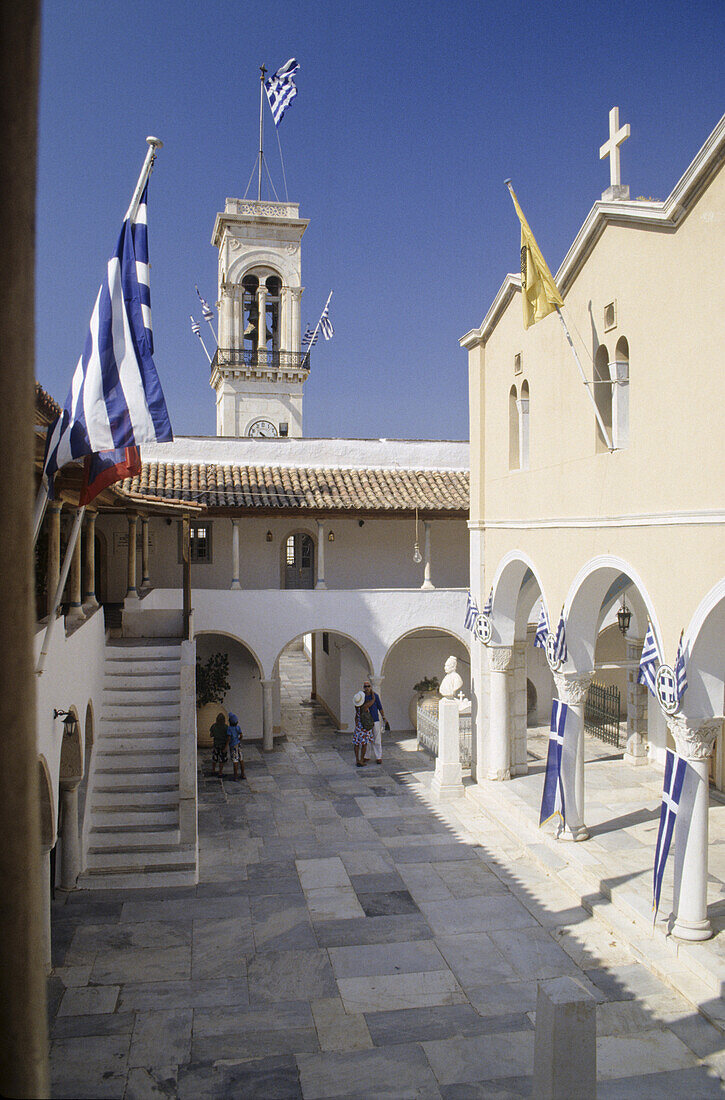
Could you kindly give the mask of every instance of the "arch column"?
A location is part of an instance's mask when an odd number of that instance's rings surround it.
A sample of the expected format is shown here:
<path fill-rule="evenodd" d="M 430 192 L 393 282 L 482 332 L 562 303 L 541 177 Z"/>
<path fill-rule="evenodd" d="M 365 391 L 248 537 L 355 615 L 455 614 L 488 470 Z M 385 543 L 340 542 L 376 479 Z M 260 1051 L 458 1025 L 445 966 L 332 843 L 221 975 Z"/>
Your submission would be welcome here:
<path fill-rule="evenodd" d="M 675 936 L 683 940 L 698 941 L 710 938 L 712 931 L 707 915 L 709 772 L 709 759 L 717 736 L 722 726 L 722 718 L 691 719 L 681 715 L 667 717 L 668 727 L 675 741 L 677 753 L 687 761 L 688 767 L 675 826 L 675 921 L 672 931 Z"/>
<path fill-rule="evenodd" d="M 270 679 L 261 679 L 261 683 L 263 690 L 263 751 L 273 751 L 274 746 L 273 739 L 273 722 L 274 718 L 273 707 L 273 690 L 274 680 Z"/>
<path fill-rule="evenodd" d="M 424 579 L 420 589 L 434 589 L 431 579 L 431 525 L 430 521 L 424 521 L 423 525 L 424 531 Z"/>
<path fill-rule="evenodd" d="M 589 687 L 593 678 L 593 671 L 583 673 L 553 673 L 559 700 L 567 705 L 569 709 L 567 720 L 568 728 L 562 752 L 562 783 L 564 791 L 566 827 L 560 838 L 581 841 L 590 838 L 584 822 L 584 804 L 585 796 L 584 773 L 584 708 Z"/>
<path fill-rule="evenodd" d="M 648 760 L 646 739 L 647 727 L 648 692 L 645 685 L 637 683 L 638 668 L 633 665 L 627 668 L 627 740 L 624 759 L 627 763 L 636 766 L 646 764 Z M 644 639 L 626 637 L 626 657 L 629 662 L 639 662 Z"/>
<path fill-rule="evenodd" d="M 89 615 L 99 606 L 95 590 L 96 583 L 95 572 L 95 525 L 97 516 L 97 512 L 87 512 L 84 535 L 84 571 L 83 594 L 83 607 Z"/>
<path fill-rule="evenodd" d="M 51 917 L 51 856 L 52 846 L 42 846 L 40 854 L 41 900 L 41 938 L 42 962 L 46 972 L 50 972 L 52 964 Z"/>
<path fill-rule="evenodd" d="M 52 606 L 59 581 L 60 573 L 60 551 L 61 515 L 63 502 L 59 500 L 53 500 L 48 503 L 48 549 L 47 572 L 47 588 L 48 612 Z"/>
<path fill-rule="evenodd" d="M 315 559 L 316 576 L 315 589 L 319 589 L 323 590 L 327 588 L 325 581 L 324 544 L 325 540 L 324 527 L 322 522 L 317 520 L 317 545 Z"/>
<path fill-rule="evenodd" d="M 511 740 L 510 734 L 509 681 L 508 671 L 511 665 L 514 651 L 512 646 L 487 646 L 489 667 L 489 724 L 486 750 L 486 778 L 493 780 L 506 780 L 510 778 Z"/>
<path fill-rule="evenodd" d="M 290 340 L 290 350 L 299 353 L 301 340 L 301 324 L 300 320 L 301 308 L 301 298 L 304 288 L 300 287 L 290 288 L 291 296 Z"/>
<path fill-rule="evenodd" d="M 67 621 L 71 624 L 82 622 L 85 617 L 82 604 L 82 549 L 83 537 L 80 529 L 78 535 L 71 559 L 69 586 L 69 609 L 67 617 Z"/>
<path fill-rule="evenodd" d="M 69 891 L 75 888 L 76 882 L 81 869 L 80 842 L 78 823 L 78 788 L 80 780 L 76 779 L 72 781 L 61 781 L 60 786 L 61 820 L 62 824 L 61 863 L 61 885 L 63 889 Z"/>
<path fill-rule="evenodd" d="M 232 518 L 232 578 L 230 588 L 233 590 L 241 590 L 240 577 L 240 553 L 239 530 L 239 520 Z"/>
<path fill-rule="evenodd" d="M 126 599 L 138 599 L 137 580 L 137 554 L 136 547 L 138 515 L 134 513 L 128 515 L 128 552 L 127 563 L 128 567 L 127 580 L 127 588 Z"/>
<path fill-rule="evenodd" d="M 526 641 L 515 641 L 513 648 L 513 655 L 511 679 L 511 699 L 510 703 L 511 719 L 511 776 L 527 774 L 528 770 L 527 749 L 527 687 L 526 664 Z"/>
<path fill-rule="evenodd" d="M 266 312 L 267 290 L 266 285 L 261 281 L 257 291 L 258 320 L 257 339 L 258 364 L 266 363 L 266 348 L 267 350 L 266 337 L 267 328 L 266 321 Z"/>
<path fill-rule="evenodd" d="M 149 530 L 149 518 L 146 514 L 141 517 L 142 531 L 142 572 L 141 589 L 145 590 L 150 588 L 150 553 Z"/>
<path fill-rule="evenodd" d="M 281 344 L 281 349 L 288 351 L 293 350 L 292 333 L 292 289 L 288 286 L 283 286 L 281 290 L 281 315 L 280 322 Z"/>

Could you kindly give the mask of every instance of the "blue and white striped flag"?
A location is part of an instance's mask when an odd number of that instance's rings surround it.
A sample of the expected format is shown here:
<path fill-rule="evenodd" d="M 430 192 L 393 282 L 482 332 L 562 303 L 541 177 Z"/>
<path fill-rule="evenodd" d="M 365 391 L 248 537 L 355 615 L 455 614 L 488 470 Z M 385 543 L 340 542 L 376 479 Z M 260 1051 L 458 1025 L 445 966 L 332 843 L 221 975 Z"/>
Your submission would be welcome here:
<path fill-rule="evenodd" d="M 667 748 L 660 819 L 655 853 L 653 883 L 653 907 L 655 920 L 658 910 L 664 872 L 680 802 L 687 765 L 686 761 Z"/>
<path fill-rule="evenodd" d="M 305 351 L 316 344 L 320 334 L 308 325 L 306 330 L 302 338 L 302 346 Z"/>
<path fill-rule="evenodd" d="M 466 629 L 473 630 L 479 613 L 474 599 L 469 590 L 467 598 L 467 604 L 464 625 Z"/>
<path fill-rule="evenodd" d="M 294 80 L 295 75 L 300 68 L 295 58 L 291 58 L 265 81 L 265 88 L 275 124 L 278 127 L 286 110 L 298 93 Z"/>
<path fill-rule="evenodd" d="M 329 299 L 320 318 L 320 324 L 319 326 L 326 341 L 330 340 L 334 334 L 334 328 L 329 316 Z"/>
<path fill-rule="evenodd" d="M 548 619 L 543 601 L 542 599 L 541 609 L 534 640 L 534 647 L 546 649 L 546 642 L 549 631 Z"/>
<path fill-rule="evenodd" d="M 557 629 L 553 657 L 554 660 L 564 662 L 567 660 L 568 652 L 566 642 L 566 636 L 563 612 L 562 612 Z"/>
<path fill-rule="evenodd" d="M 211 322 L 214 318 L 214 312 L 206 300 L 201 295 L 197 284 L 195 286 L 196 292 L 201 304 L 203 319 L 208 322 Z"/>
<path fill-rule="evenodd" d="M 552 708 L 545 779 L 540 814 L 540 826 L 556 815 L 560 817 L 562 824 L 565 824 L 565 807 L 562 777 L 562 758 L 568 712 L 568 705 L 554 698 Z"/>
<path fill-rule="evenodd" d="M 492 611 L 493 591 L 493 587 L 491 587 L 490 593 L 485 605 L 483 609 L 483 614 L 491 615 Z"/>
<path fill-rule="evenodd" d="M 150 303 L 147 222 L 146 185 L 133 223 L 125 217 L 115 251 L 107 265 L 107 272 L 96 299 L 84 350 L 77 365 L 63 411 L 48 429 L 43 477 L 51 494 L 55 472 L 71 461 L 91 454 L 135 446 L 143 443 L 172 441 L 173 435 L 166 404 L 154 362 Z"/>
<path fill-rule="evenodd" d="M 653 696 L 657 697 L 656 686 L 656 679 L 657 669 L 662 663 L 652 627 L 652 623 L 648 621 L 648 628 L 643 645 L 637 677 L 637 683 L 645 684 Z"/>
<path fill-rule="evenodd" d="M 674 669 L 678 702 L 678 706 L 681 705 L 684 694 L 687 689 L 688 685 L 686 670 L 686 661 L 683 643 L 684 630 L 682 631 L 679 642 Z"/>

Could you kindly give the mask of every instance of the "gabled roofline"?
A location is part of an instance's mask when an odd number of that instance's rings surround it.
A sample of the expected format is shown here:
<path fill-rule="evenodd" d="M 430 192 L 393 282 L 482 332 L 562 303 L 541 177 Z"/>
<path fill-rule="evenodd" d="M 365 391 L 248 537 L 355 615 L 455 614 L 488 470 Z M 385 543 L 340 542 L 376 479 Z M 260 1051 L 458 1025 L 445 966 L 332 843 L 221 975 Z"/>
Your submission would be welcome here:
<path fill-rule="evenodd" d="M 673 231 L 684 219 L 725 158 L 725 113 L 664 201 L 639 201 L 635 200 L 597 201 L 574 239 L 555 276 L 557 286 L 563 297 L 567 293 L 599 238 L 608 224 L 647 226 Z M 469 350 L 486 342 L 513 294 L 521 289 L 521 276 L 508 274 L 479 328 L 472 330 L 459 340 L 459 345 Z"/>

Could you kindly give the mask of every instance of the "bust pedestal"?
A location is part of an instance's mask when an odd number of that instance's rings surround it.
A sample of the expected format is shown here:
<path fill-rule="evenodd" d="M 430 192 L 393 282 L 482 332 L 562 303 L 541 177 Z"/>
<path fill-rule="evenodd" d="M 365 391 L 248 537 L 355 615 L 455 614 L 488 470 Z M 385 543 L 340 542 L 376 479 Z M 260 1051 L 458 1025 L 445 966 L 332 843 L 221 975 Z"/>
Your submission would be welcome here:
<path fill-rule="evenodd" d="M 438 800 L 462 797 L 464 793 L 460 760 L 459 725 L 459 706 L 457 700 L 444 698 L 439 705 L 439 730 L 438 755 L 431 790 L 432 796 Z"/>

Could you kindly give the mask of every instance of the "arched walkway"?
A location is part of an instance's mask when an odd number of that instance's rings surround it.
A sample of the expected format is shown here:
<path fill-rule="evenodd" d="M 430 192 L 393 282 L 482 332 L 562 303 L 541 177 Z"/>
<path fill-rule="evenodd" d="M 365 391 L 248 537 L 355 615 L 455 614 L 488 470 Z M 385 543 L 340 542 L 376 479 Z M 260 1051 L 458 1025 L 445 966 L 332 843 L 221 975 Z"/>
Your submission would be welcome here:
<path fill-rule="evenodd" d="M 413 689 L 416 683 L 435 677 L 440 681 L 444 674 L 444 664 L 449 655 L 458 659 L 458 671 L 463 680 L 463 692 L 470 699 L 471 682 L 469 650 L 462 640 L 452 632 L 430 627 L 419 627 L 400 636 L 388 649 L 382 667 L 382 681 L 379 689 L 392 730 L 407 730 L 414 727 L 417 692 Z"/>

